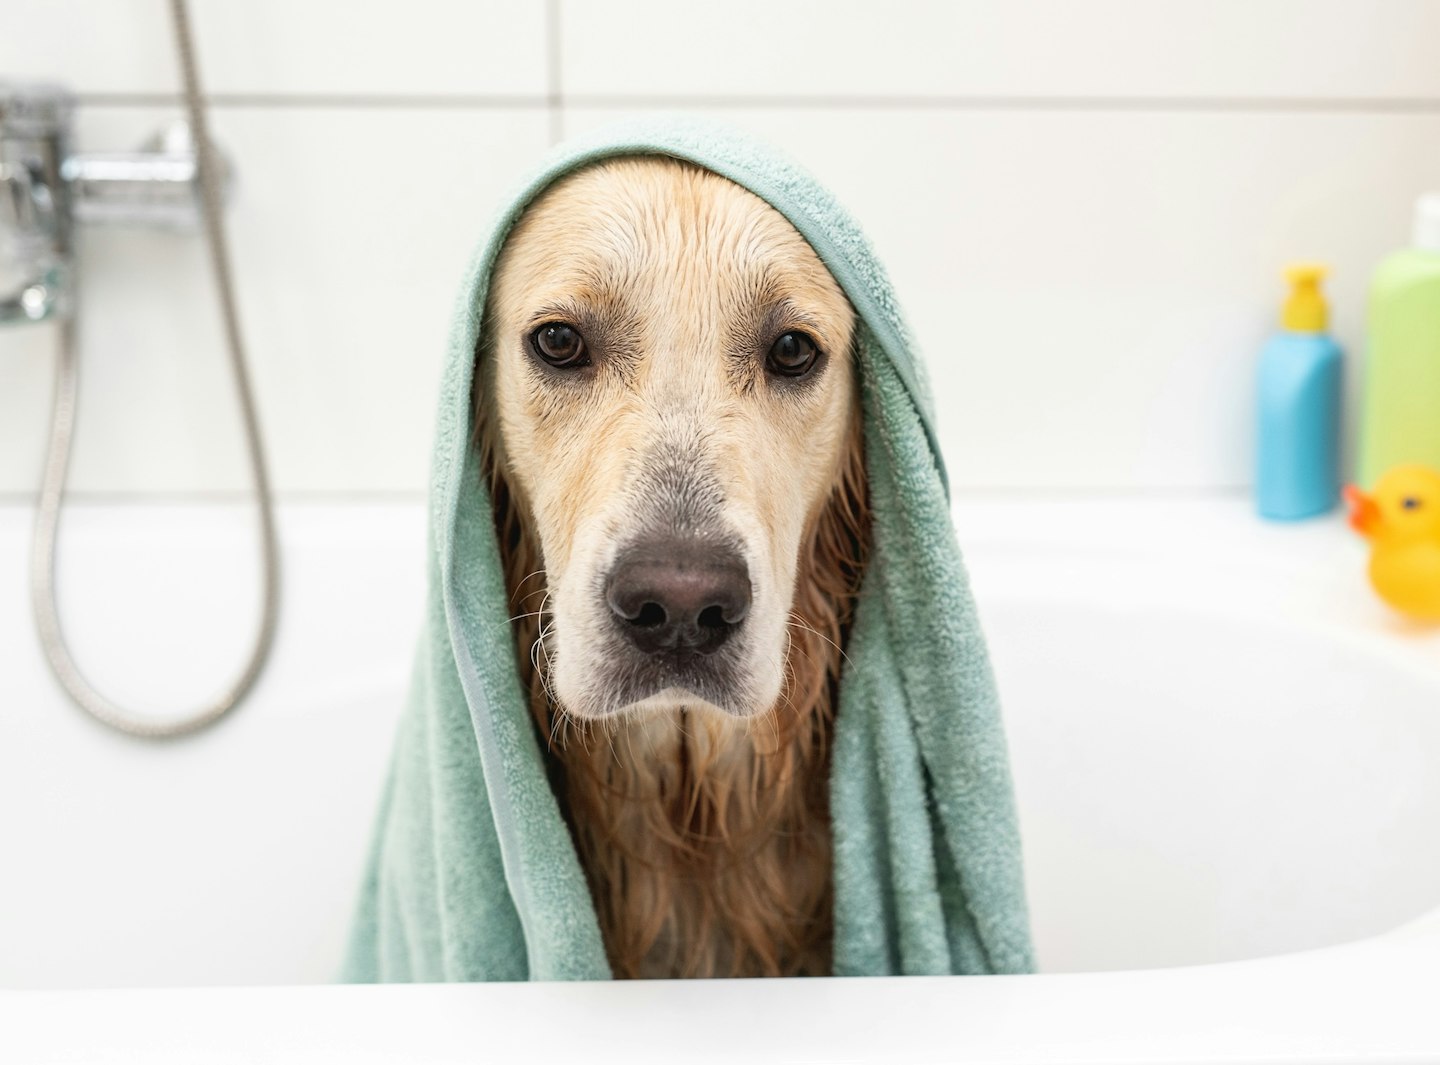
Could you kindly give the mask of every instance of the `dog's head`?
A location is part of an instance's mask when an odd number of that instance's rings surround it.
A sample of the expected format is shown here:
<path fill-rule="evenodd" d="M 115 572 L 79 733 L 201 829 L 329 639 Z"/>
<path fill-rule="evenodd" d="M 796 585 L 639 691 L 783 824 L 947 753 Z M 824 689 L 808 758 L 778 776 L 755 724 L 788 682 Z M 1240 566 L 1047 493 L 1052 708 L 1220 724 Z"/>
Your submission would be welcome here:
<path fill-rule="evenodd" d="M 783 216 L 747 190 L 711 172 L 673 160 L 637 157 L 588 167 L 551 186 L 525 213 L 506 241 L 490 289 L 480 370 L 495 454 L 541 556 L 548 592 L 543 647 L 551 692 L 567 713 L 579 718 L 606 718 L 627 710 L 706 708 L 739 718 L 764 713 L 782 690 L 799 555 L 836 485 L 859 422 L 853 361 L 854 312 L 820 258 Z"/>

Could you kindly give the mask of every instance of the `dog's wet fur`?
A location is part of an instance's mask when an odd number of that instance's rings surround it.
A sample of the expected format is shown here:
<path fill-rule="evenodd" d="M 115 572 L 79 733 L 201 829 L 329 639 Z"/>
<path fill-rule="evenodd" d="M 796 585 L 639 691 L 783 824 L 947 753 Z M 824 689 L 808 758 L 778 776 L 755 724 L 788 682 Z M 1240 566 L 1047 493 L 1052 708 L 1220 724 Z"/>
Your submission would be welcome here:
<path fill-rule="evenodd" d="M 829 974 L 833 891 L 828 799 L 829 749 L 847 630 L 868 550 L 868 512 L 855 360 L 856 318 L 846 298 L 817 255 L 784 217 L 746 189 L 699 167 L 658 156 L 593 164 L 554 183 L 530 206 L 506 239 L 488 295 L 476 372 L 476 444 L 493 499 L 521 671 L 563 808 L 589 881 L 612 969 L 622 978 Z"/>

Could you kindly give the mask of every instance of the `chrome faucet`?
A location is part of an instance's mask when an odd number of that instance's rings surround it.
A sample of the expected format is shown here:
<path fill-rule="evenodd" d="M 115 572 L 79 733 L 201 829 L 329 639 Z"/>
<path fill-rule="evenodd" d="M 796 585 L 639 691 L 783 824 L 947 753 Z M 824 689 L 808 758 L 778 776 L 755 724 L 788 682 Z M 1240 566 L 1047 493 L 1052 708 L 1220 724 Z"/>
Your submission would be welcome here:
<path fill-rule="evenodd" d="M 72 154 L 69 143 L 73 102 L 66 90 L 46 85 L 17 86 L 0 83 L 0 323 L 33 322 L 68 315 L 73 302 L 73 227 L 78 223 L 135 224 L 190 231 L 198 228 L 200 211 L 196 156 L 187 122 L 170 123 L 135 152 Z M 231 170 L 212 147 L 213 158 L 220 161 L 222 184 L 229 185 Z"/>
<path fill-rule="evenodd" d="M 69 97 L 61 90 L 48 87 L 20 88 L 0 85 L 0 323 L 42 320 L 68 312 L 72 259 L 69 189 L 60 171 L 68 153 L 67 139 L 72 107 Z"/>

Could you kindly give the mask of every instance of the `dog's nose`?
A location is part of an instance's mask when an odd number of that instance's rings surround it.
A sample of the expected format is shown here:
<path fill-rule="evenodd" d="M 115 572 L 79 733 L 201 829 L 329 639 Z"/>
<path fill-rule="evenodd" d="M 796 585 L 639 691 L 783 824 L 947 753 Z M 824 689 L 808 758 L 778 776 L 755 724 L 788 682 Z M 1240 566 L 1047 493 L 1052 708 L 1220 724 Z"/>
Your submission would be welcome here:
<path fill-rule="evenodd" d="M 751 583 L 745 562 L 733 548 L 695 541 L 669 540 L 642 544 L 623 551 L 610 572 L 605 589 L 606 600 L 621 630 L 636 647 L 646 653 L 681 650 L 706 654 L 718 649 L 744 620 L 751 604 Z"/>

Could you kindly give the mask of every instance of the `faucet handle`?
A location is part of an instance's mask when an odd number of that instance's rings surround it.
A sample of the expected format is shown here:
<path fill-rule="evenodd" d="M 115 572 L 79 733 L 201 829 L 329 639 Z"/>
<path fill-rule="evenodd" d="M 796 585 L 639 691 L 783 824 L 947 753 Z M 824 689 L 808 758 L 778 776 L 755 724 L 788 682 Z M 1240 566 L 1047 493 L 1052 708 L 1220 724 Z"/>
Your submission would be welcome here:
<path fill-rule="evenodd" d="M 195 146 L 187 121 L 175 120 L 158 130 L 135 152 L 71 154 L 62 164 L 61 177 L 66 184 L 75 221 L 86 224 L 142 225 L 184 232 L 198 231 L 200 221 L 198 170 Z M 225 155 L 211 143 L 211 157 L 218 169 L 222 188 L 227 195 L 233 186 L 233 169 Z"/>

